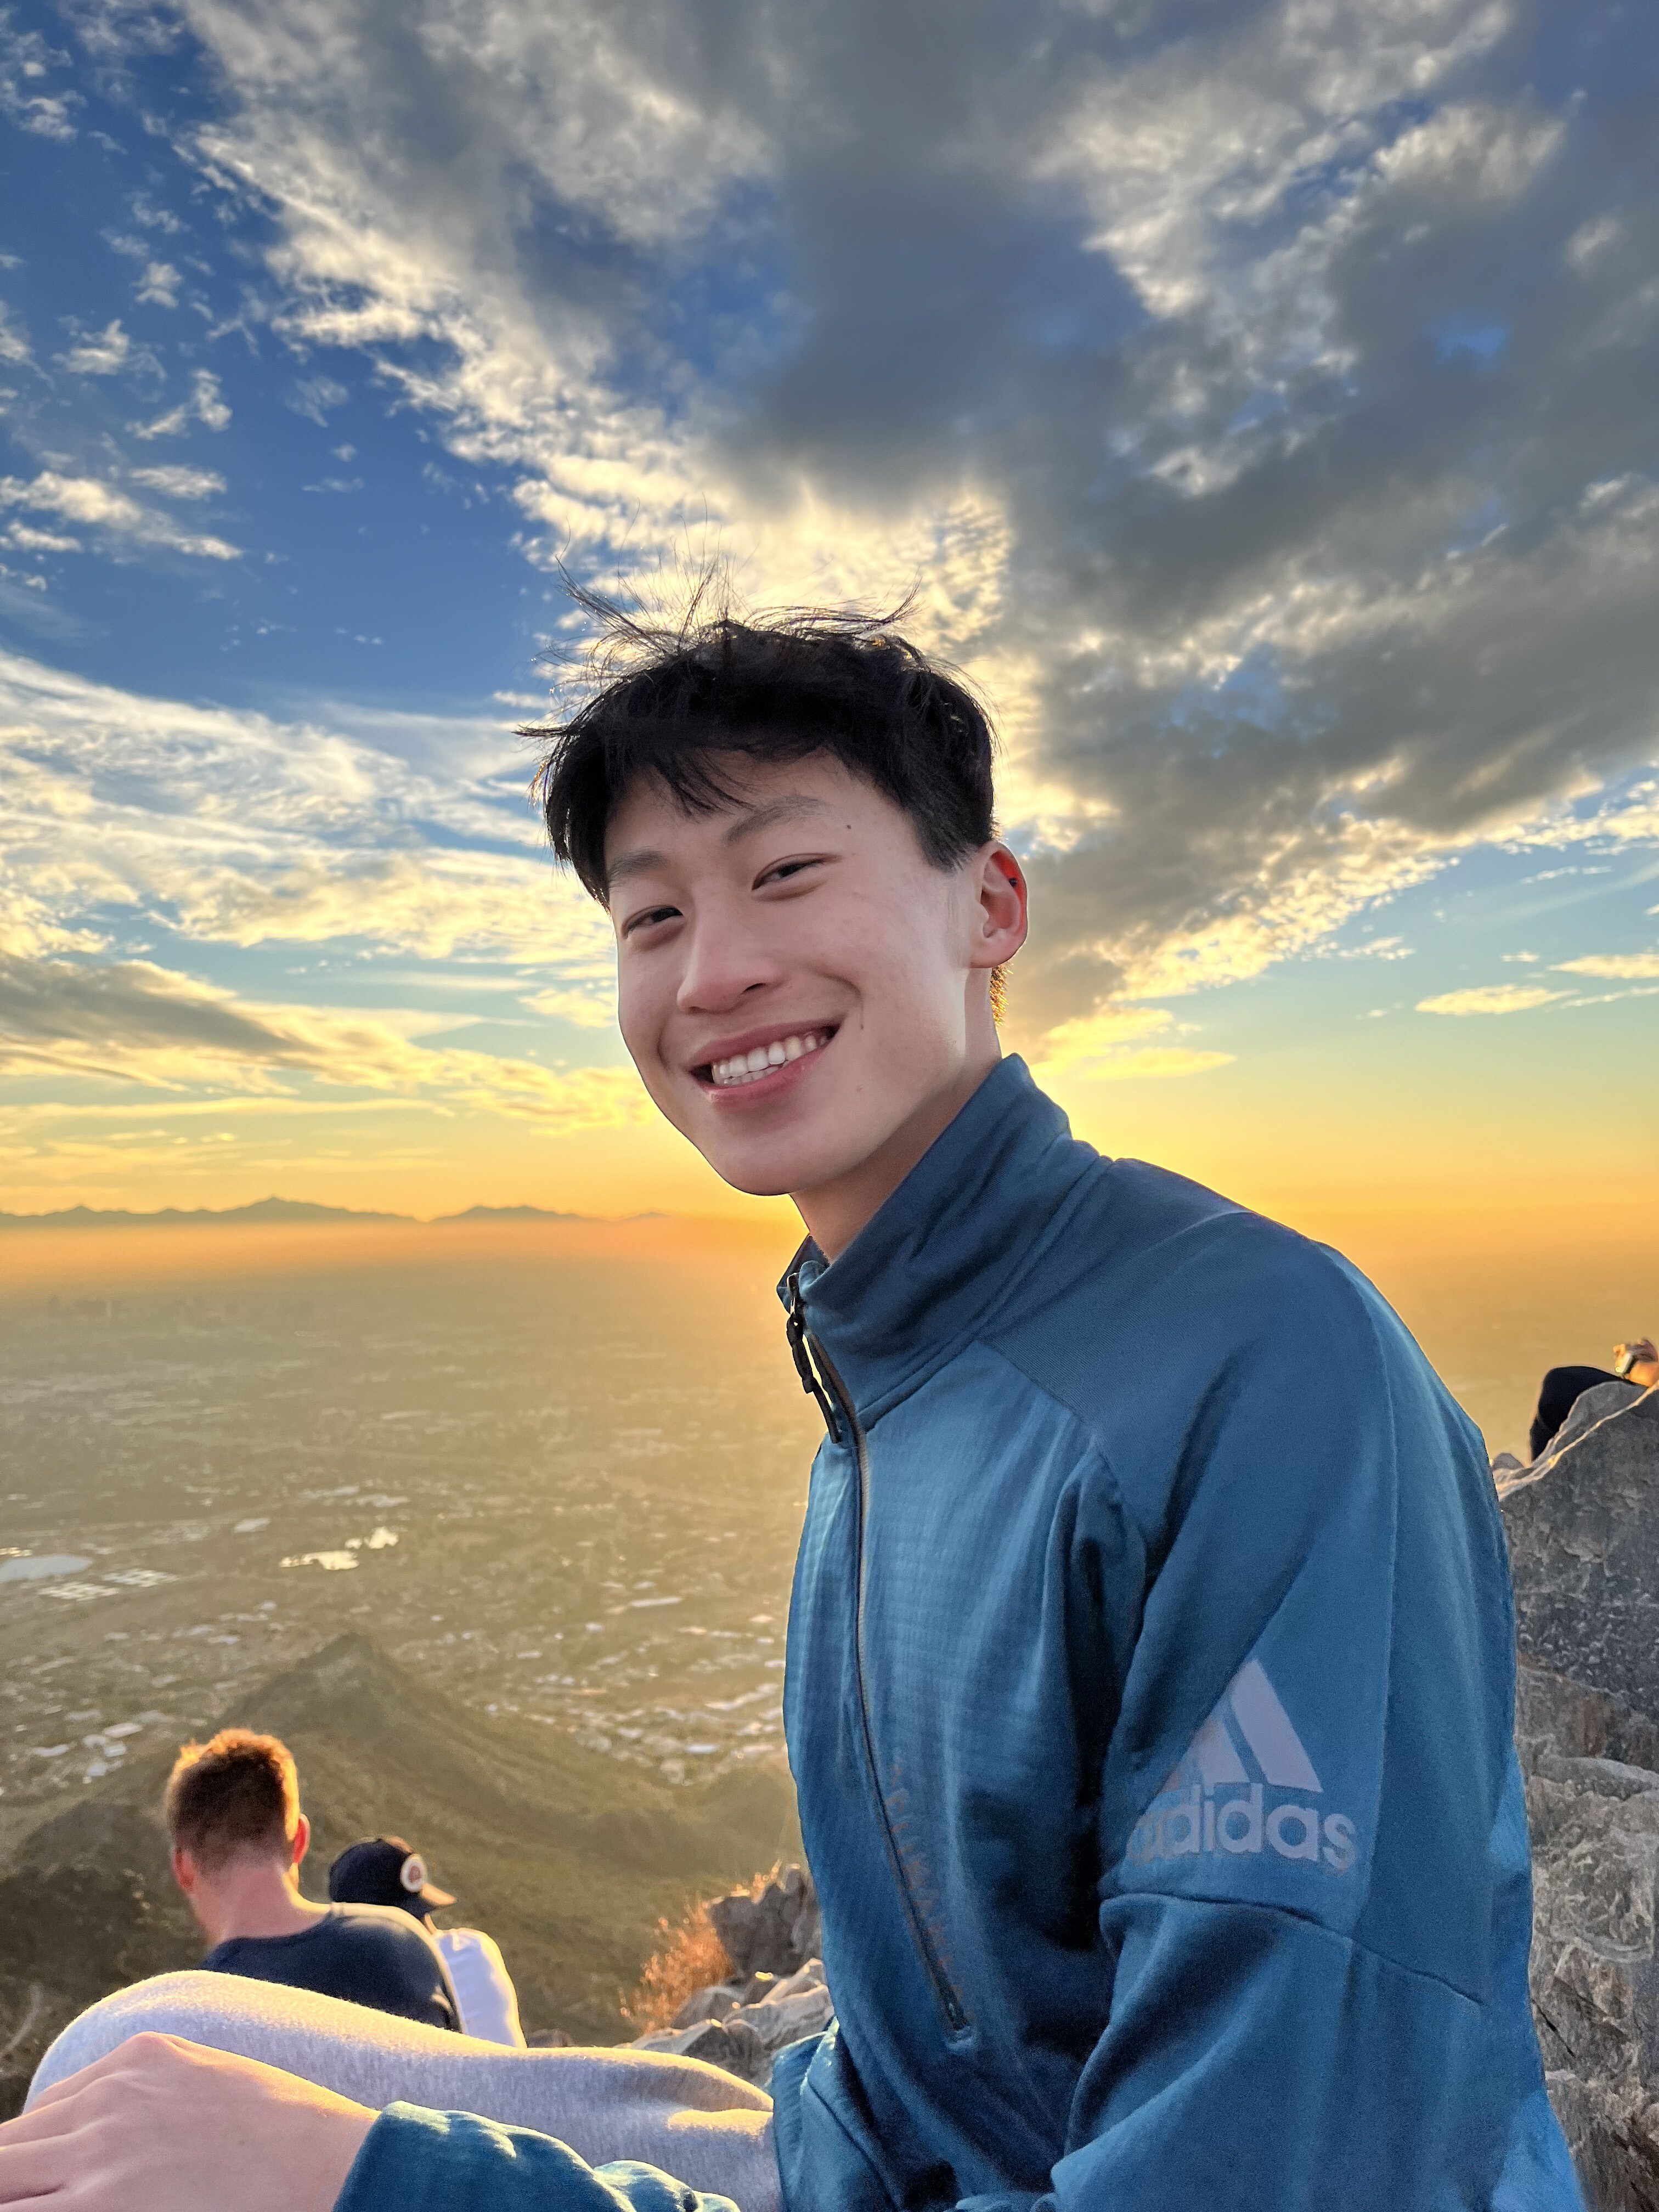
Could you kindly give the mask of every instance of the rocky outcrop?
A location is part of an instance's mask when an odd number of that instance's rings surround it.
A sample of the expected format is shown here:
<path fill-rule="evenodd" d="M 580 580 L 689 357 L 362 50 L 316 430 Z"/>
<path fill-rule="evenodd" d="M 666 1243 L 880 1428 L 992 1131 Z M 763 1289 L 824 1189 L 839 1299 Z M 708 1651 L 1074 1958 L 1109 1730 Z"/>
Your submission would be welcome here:
<path fill-rule="evenodd" d="M 635 2048 L 669 2051 L 712 2063 L 763 2087 L 769 2082 L 773 2061 L 780 2050 L 829 2027 L 835 2012 L 819 1956 L 820 1917 L 811 1876 L 792 1865 L 775 1875 L 709 1903 L 706 1917 L 722 1942 L 732 1972 L 728 1978 L 696 1990 L 681 2003 L 669 2027 L 637 2039 Z"/>
<path fill-rule="evenodd" d="M 1626 1384 L 1613 1382 L 1583 1394 L 1546 1457 L 1531 1468 L 1499 1472 L 1499 1490 L 1511 1554 L 1520 1650 L 1538 1663 L 1611 1694 L 1637 1711 L 1659 1714 L 1659 1389 L 1637 1395 Z"/>
<path fill-rule="evenodd" d="M 708 1918 L 723 1945 L 737 1977 L 792 1975 L 818 1952 L 821 1942 L 821 1924 L 816 1894 L 809 1877 L 799 1865 L 790 1866 L 756 1892 L 738 1892 L 714 1902 L 708 1906 Z"/>
<path fill-rule="evenodd" d="M 762 1972 L 743 1984 L 726 1983 L 696 1992 L 682 2006 L 671 2028 L 638 2039 L 636 2048 L 670 2051 L 713 2063 L 760 2087 L 769 2086 L 774 2058 L 786 2046 L 826 2030 L 835 2014 L 821 1960 L 814 1957 L 793 1975 L 781 1978 Z"/>
<path fill-rule="evenodd" d="M 1638 1398 L 1617 1384 L 1583 1395 L 1549 1455 L 1531 1469 L 1496 1469 L 1514 1573 L 1519 1649 L 1516 1728 L 1533 1840 L 1534 1896 L 1531 1990 L 1548 2084 L 1593 2212 L 1659 2212 L 1659 1392 Z"/>
<path fill-rule="evenodd" d="M 1517 1730 L 1533 1841 L 1534 1897 L 1531 1991 L 1549 2088 L 1595 2212 L 1659 2212 L 1659 1730 L 1608 1697 L 1522 1663 L 1518 1683 Z"/>

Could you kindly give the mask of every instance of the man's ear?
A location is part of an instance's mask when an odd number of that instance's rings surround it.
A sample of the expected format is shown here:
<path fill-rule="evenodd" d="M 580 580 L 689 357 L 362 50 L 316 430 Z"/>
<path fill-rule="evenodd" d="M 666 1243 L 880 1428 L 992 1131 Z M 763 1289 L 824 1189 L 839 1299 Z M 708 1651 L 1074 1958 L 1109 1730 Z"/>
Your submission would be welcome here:
<path fill-rule="evenodd" d="M 970 953 L 970 965 L 976 969 L 995 969 L 1011 958 L 1025 942 L 1029 929 L 1028 894 L 1023 870 L 1011 849 L 999 841 L 983 848 L 975 866 L 978 909 L 976 934 Z"/>
<path fill-rule="evenodd" d="M 293 1869 L 296 1870 L 304 1860 L 309 1847 L 312 1833 L 311 1824 L 302 1811 L 298 1814 L 290 1863 Z"/>
<path fill-rule="evenodd" d="M 198 1871 L 192 1855 L 184 1848 L 175 1845 L 171 1851 L 172 1871 L 178 1887 L 187 1898 L 198 1885 Z"/>

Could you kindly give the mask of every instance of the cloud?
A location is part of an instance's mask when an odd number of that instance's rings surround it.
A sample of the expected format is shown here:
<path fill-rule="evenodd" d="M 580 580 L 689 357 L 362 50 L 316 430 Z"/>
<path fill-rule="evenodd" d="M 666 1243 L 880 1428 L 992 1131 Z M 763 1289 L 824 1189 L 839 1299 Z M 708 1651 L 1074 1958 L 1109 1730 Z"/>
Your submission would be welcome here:
<path fill-rule="evenodd" d="M 90 968 L 64 961 L 0 954 L 0 1075 L 102 1078 L 164 1091 L 230 1084 L 280 1096 L 296 1079 L 481 1108 L 538 1122 L 556 1133 L 585 1127 L 629 1126 L 648 1117 L 649 1103 L 632 1069 L 550 1069 L 538 1063 L 418 1043 L 411 1018 L 240 1002 L 191 978 L 145 962 L 123 961 Z"/>
<path fill-rule="evenodd" d="M 1439 1015 L 1466 1016 L 1522 1012 L 1559 1001 L 1569 994 L 1541 986 L 1503 984 L 1460 989 L 1418 1001 L 1416 1011 Z"/>
<path fill-rule="evenodd" d="M 8 790 L 7 838 L 0 845 L 0 911 L 90 931 L 102 943 L 112 929 L 143 925 L 205 945 L 338 945 L 513 967 L 516 989 L 559 988 L 588 999 L 608 992 L 614 957 L 611 929 L 601 912 L 546 857 L 523 792 L 529 768 L 514 741 L 491 725 L 382 714 L 352 717 L 356 731 L 143 697 L 0 653 L 0 773 Z M 507 796 L 495 787 L 503 768 L 513 769 Z"/>
<path fill-rule="evenodd" d="M 349 388 L 326 375 L 318 375 L 300 380 L 288 395 L 287 404 L 295 411 L 325 428 L 330 411 L 345 404 L 350 398 Z"/>
<path fill-rule="evenodd" d="M 216 472 L 181 465 L 161 465 L 132 469 L 129 473 L 133 482 L 174 499 L 198 500 L 223 492 L 226 489 L 225 479 Z"/>
<path fill-rule="evenodd" d="M 82 337 L 58 359 L 72 374 L 86 375 L 115 374 L 135 364 L 135 357 L 131 338 L 118 318 L 112 319 L 101 332 Z"/>
<path fill-rule="evenodd" d="M 3 542 L 25 552 L 66 552 L 82 550 L 82 541 L 60 533 L 40 530 L 21 522 L 14 521 L 5 528 Z"/>
<path fill-rule="evenodd" d="M 1659 702 L 1653 394 L 1659 387 L 1659 211 L 1626 99 L 1644 52 L 1633 18 L 1567 41 L 1545 85 L 1503 0 L 1334 0 L 1312 15 L 1296 0 L 1210 10 L 922 7 L 900 38 L 872 0 L 785 17 L 752 0 L 501 9 L 459 0 L 404 18 L 370 3 L 185 0 L 228 92 L 222 115 L 191 143 L 204 176 L 273 214 L 276 329 L 298 346 L 354 349 L 399 403 L 422 410 L 459 458 L 509 471 L 526 518 L 525 554 L 642 574 L 700 517 L 735 555 L 757 599 L 898 594 L 922 571 L 921 630 L 983 680 L 1004 711 L 1003 817 L 1030 860 L 1038 919 L 1015 997 L 1015 1028 L 1035 1042 L 1127 991 L 1158 996 L 1220 986 L 1308 950 L 1482 843 L 1659 839 L 1659 805 L 1604 797 L 1653 752 Z M 345 386 L 309 375 L 300 404 L 324 421 Z"/>
<path fill-rule="evenodd" d="M 153 259 L 147 262 L 137 284 L 136 295 L 140 302 L 170 308 L 178 307 L 182 278 L 178 268 L 164 261 Z"/>
<path fill-rule="evenodd" d="M 29 482 L 9 477 L 0 478 L 0 507 L 21 506 L 35 511 L 56 514 L 66 520 L 94 530 L 108 542 L 163 548 L 192 557 L 228 562 L 240 558 L 239 549 L 221 538 L 183 530 L 171 517 L 145 507 L 106 480 L 86 477 L 72 477 L 48 469 Z"/>
<path fill-rule="evenodd" d="M 149 423 L 130 425 L 132 434 L 143 441 L 184 434 L 193 422 L 200 422 L 212 431 L 224 430 L 232 418 L 232 410 L 222 397 L 219 380 L 212 372 L 199 369 L 192 372 L 190 398 Z"/>
<path fill-rule="evenodd" d="M 1588 956 L 1553 964 L 1557 972 L 1612 980 L 1637 981 L 1659 979 L 1659 951 L 1625 955 Z"/>
<path fill-rule="evenodd" d="M 63 140 L 75 137 L 74 112 L 83 102 L 74 90 L 54 92 L 46 88 L 52 72 L 66 64 L 68 55 L 50 46 L 39 31 L 19 32 L 13 27 L 9 8 L 0 17 L 0 113 L 16 126 L 35 136 Z"/>
<path fill-rule="evenodd" d="M 154 257 L 150 243 L 143 239 L 106 230 L 105 239 L 113 251 L 144 264 L 135 284 L 136 295 L 141 303 L 172 307 L 178 305 L 182 276 L 174 265 Z"/>
<path fill-rule="evenodd" d="M 1050 1083 L 1066 1078 L 1090 1080 L 1165 1079 L 1202 1073 L 1231 1063 L 1235 1055 L 1221 1051 L 1195 1049 L 1170 1042 L 1147 1045 L 1139 1040 L 1180 1028 L 1167 1009 L 1120 1007 L 1060 1024 L 1048 1032 L 1034 1071 L 1039 1081 Z"/>
<path fill-rule="evenodd" d="M 27 338 L 3 303 L 0 303 L 0 362 L 20 367 L 31 360 L 31 350 Z"/>

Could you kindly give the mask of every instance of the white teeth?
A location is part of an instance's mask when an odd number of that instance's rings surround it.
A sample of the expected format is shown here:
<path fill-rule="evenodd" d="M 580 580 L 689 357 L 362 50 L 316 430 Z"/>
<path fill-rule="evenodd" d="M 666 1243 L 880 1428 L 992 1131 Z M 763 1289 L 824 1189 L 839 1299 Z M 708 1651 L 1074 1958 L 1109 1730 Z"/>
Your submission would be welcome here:
<path fill-rule="evenodd" d="M 811 1031 L 794 1035 L 710 1064 L 710 1073 L 715 1087 L 729 1087 L 753 1081 L 778 1067 L 821 1048 L 829 1040 L 829 1032 Z"/>

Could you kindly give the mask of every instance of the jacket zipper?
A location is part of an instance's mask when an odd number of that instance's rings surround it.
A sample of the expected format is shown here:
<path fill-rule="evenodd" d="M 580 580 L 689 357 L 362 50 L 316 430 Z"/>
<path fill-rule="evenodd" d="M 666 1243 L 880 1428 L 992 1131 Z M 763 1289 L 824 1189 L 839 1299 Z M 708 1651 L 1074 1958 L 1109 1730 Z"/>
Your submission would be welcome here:
<path fill-rule="evenodd" d="M 892 1831 L 885 1796 L 882 1789 L 865 1683 L 864 1631 L 866 1583 L 865 1533 L 870 1493 L 870 1464 L 866 1437 L 845 1387 L 818 1342 L 805 1329 L 797 1275 L 793 1270 L 788 1279 L 787 1334 L 804 1389 L 817 1401 L 831 1443 L 842 1442 L 836 1418 L 837 1408 L 851 1432 L 858 1472 L 858 1498 L 854 1527 L 855 1609 L 854 1662 L 858 1705 L 867 1773 L 880 1818 L 894 1878 L 918 1949 L 947 2027 L 952 2033 L 961 2033 L 971 2026 L 970 2019 L 948 1978 L 915 1899 Z M 819 1375 L 827 1380 L 834 1403 L 826 1395 Z"/>

